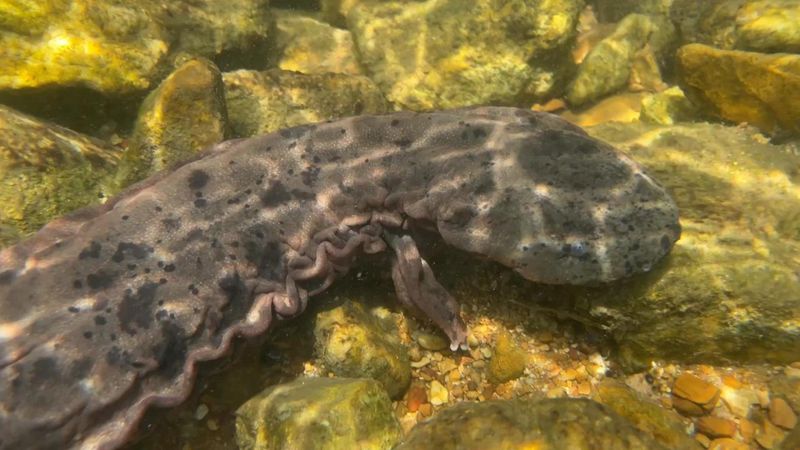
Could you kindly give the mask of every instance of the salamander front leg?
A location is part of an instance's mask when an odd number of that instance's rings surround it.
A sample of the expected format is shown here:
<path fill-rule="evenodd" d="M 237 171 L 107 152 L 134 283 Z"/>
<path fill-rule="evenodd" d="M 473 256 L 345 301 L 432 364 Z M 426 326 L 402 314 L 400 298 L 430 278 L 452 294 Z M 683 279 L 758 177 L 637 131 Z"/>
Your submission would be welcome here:
<path fill-rule="evenodd" d="M 414 241 L 409 235 L 397 236 L 384 231 L 385 240 L 395 253 L 392 266 L 392 278 L 394 282 L 398 298 L 403 305 L 433 321 L 451 340 L 451 350 L 455 351 L 460 348 L 464 350 L 468 349 L 466 341 L 467 333 L 466 327 L 460 315 L 460 306 L 455 300 L 436 279 L 428 263 L 421 257 Z"/>

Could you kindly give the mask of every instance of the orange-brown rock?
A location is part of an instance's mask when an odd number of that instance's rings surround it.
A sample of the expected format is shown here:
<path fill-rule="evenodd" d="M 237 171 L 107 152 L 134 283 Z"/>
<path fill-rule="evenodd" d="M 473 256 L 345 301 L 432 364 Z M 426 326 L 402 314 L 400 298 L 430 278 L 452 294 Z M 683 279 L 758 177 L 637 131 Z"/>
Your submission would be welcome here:
<path fill-rule="evenodd" d="M 717 387 L 689 373 L 682 373 L 675 381 L 673 387 L 673 396 L 687 400 L 700 406 L 703 410 L 707 412 L 711 411 L 719 399 L 720 391 Z"/>
<path fill-rule="evenodd" d="M 712 438 L 727 437 L 733 437 L 736 432 L 736 423 L 730 420 L 714 416 L 703 416 L 698 419 L 696 423 L 698 430 L 704 434 Z"/>
<path fill-rule="evenodd" d="M 772 132 L 779 128 L 800 134 L 800 110 L 796 107 L 800 102 L 800 54 L 767 54 L 752 52 L 723 50 L 700 44 L 690 44 L 680 48 L 677 54 L 680 84 L 690 99 L 713 115 L 734 122 L 748 122 L 767 132 Z"/>

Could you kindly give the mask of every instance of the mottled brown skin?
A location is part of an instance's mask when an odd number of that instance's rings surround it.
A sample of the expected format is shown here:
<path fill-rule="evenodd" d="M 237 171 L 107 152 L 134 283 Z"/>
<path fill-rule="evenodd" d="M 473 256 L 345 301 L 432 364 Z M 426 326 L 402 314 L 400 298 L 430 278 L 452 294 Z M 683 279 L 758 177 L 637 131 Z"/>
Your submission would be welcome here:
<path fill-rule="evenodd" d="M 229 348 L 233 335 L 253 336 L 265 332 L 274 316 L 288 318 L 302 311 L 309 296 L 320 291 L 347 269 L 356 253 L 381 251 L 389 243 L 397 256 L 393 275 L 402 301 L 429 315 L 450 336 L 454 346 L 463 346 L 466 333 L 455 303 L 438 283 L 403 230 L 410 222 L 432 225 L 449 245 L 500 261 L 531 280 L 545 283 L 580 284 L 611 281 L 648 270 L 670 250 L 680 233 L 676 206 L 664 190 L 627 157 L 555 116 L 511 108 L 488 107 L 421 114 L 405 112 L 382 116 L 364 116 L 284 130 L 274 134 L 218 144 L 201 158 L 140 183 L 110 203 L 52 222 L 29 240 L 0 252 L 0 448 L 114 448 L 129 439 L 146 408 L 174 406 L 184 400 L 192 387 L 196 362 L 218 358 Z"/>

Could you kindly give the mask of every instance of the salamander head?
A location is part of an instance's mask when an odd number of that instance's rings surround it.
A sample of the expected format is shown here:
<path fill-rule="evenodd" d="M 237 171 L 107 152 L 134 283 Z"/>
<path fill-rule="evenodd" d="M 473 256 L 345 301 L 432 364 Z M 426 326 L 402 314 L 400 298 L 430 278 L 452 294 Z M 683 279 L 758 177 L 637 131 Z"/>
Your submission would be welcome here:
<path fill-rule="evenodd" d="M 648 271 L 668 253 L 680 235 L 677 207 L 666 191 L 629 158 L 609 145 L 588 136 L 580 130 L 557 119 L 547 118 L 550 123 L 521 127 L 514 133 L 499 134 L 498 149 L 484 150 L 480 170 L 474 170 L 468 179 L 448 181 L 453 188 L 437 200 L 437 227 L 445 240 L 455 246 L 484 255 L 513 268 L 532 281 L 556 284 L 584 284 L 610 281 Z"/>

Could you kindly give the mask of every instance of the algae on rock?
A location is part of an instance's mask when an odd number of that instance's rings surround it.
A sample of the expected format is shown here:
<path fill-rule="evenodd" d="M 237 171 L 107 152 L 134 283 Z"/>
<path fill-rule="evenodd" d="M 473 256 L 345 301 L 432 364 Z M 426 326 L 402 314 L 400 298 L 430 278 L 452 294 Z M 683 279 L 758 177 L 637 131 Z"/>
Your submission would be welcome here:
<path fill-rule="evenodd" d="M 348 301 L 341 306 L 318 314 L 314 328 L 316 354 L 322 366 L 337 376 L 344 377 L 372 378 L 381 383 L 392 398 L 399 398 L 409 386 L 411 378 L 411 367 L 407 350 L 399 340 L 397 329 L 391 318 L 381 318 L 372 313 L 367 312 L 360 304 Z"/>
<path fill-rule="evenodd" d="M 317 378 L 302 378 L 292 382 L 268 388 L 242 405 L 236 412 L 236 439 L 240 449 L 253 450 L 307 449 L 324 450 L 347 450 L 359 448 L 389 450 L 398 442 L 402 434 L 399 424 L 394 416 L 391 403 L 386 393 L 377 381 L 366 379 Z"/>
<path fill-rule="evenodd" d="M 588 319 L 613 334 L 619 345 L 622 362 L 629 368 L 644 367 L 652 360 L 715 363 L 788 363 L 796 360 L 800 350 L 800 283 L 798 276 L 800 247 L 800 157 L 791 145 L 771 145 L 754 130 L 706 124 L 687 124 L 665 127 L 640 124 L 607 124 L 591 128 L 589 132 L 626 150 L 666 187 L 676 201 L 681 215 L 682 235 L 665 262 L 653 271 L 628 282 L 595 288 L 572 288 L 572 302 Z"/>
<path fill-rule="evenodd" d="M 0 105 L 0 246 L 11 244 L 16 240 L 37 230 L 51 220 L 73 210 L 99 201 L 109 195 L 106 183 L 117 162 L 119 156 L 117 151 L 104 143 L 59 126 L 42 122 L 6 107 Z"/>
<path fill-rule="evenodd" d="M 721 50 L 701 44 L 689 44 L 678 50 L 679 82 L 689 98 L 712 114 L 727 120 L 752 124 L 767 132 L 774 132 L 779 128 L 800 134 L 800 80 L 800 55 L 782 54 L 766 54 L 751 52 Z"/>
<path fill-rule="evenodd" d="M 574 39 L 577 17 L 583 5 L 583 0 L 545 0 L 536 2 L 485 0 L 428 0 L 421 2 L 359 2 L 347 15 L 348 28 L 352 31 L 364 66 L 389 100 L 403 108 L 417 110 L 448 108 L 477 104 L 507 104 L 544 98 L 557 94 L 571 72 L 572 66 L 569 49 Z"/>
<path fill-rule="evenodd" d="M 223 73 L 227 109 L 233 137 L 246 137 L 275 131 L 283 128 L 353 115 L 382 113 L 387 111 L 389 106 L 377 87 L 366 77 L 330 73 L 309 75 L 279 70 L 269 70 L 261 72 L 246 70 Z"/>
<path fill-rule="evenodd" d="M 141 106 L 139 116 L 128 146 L 123 155 L 116 178 L 116 187 L 120 189 L 164 169 L 172 167 L 211 145 L 224 140 L 226 136 L 227 118 L 221 74 L 213 64 L 207 60 L 195 59 L 183 64 L 150 93 Z"/>
<path fill-rule="evenodd" d="M 652 55 L 649 60 L 657 61 L 674 39 L 674 29 L 665 17 L 631 14 L 621 21 L 614 32 L 599 43 L 592 49 L 580 65 L 576 76 L 567 89 L 567 100 L 573 105 L 582 105 L 619 90 L 627 85 L 631 76 L 634 61 L 642 58 L 643 52 L 648 52 Z M 658 71 L 657 63 L 652 70 Z"/>

